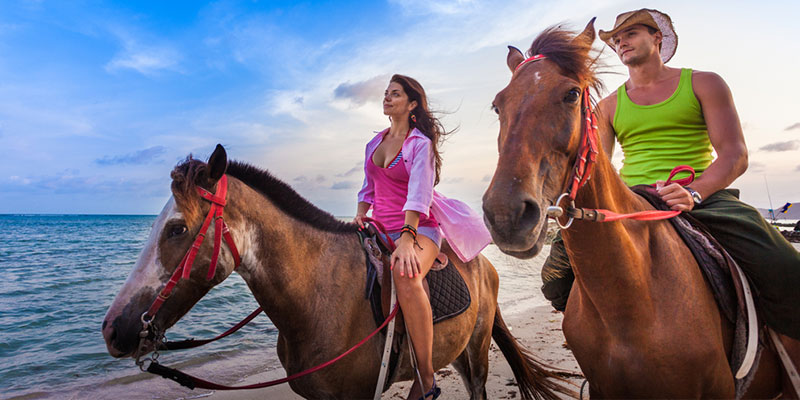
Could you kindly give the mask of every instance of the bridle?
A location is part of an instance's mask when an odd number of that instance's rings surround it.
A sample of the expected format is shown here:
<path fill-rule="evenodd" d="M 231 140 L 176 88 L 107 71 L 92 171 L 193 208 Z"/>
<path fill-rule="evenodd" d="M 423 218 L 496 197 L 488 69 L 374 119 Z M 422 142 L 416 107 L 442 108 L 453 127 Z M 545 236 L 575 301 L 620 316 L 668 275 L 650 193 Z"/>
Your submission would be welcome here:
<path fill-rule="evenodd" d="M 680 211 L 669 211 L 649 210 L 626 214 L 620 214 L 606 209 L 587 209 L 575 207 L 575 200 L 578 190 L 584 186 L 590 179 L 597 160 L 599 136 L 598 131 L 597 118 L 593 109 L 589 87 L 582 89 L 582 103 L 583 129 L 575 161 L 566 191 L 561 194 L 552 205 L 547 208 L 547 214 L 549 218 L 553 218 L 561 229 L 568 229 L 575 219 L 586 220 L 597 222 L 608 222 L 623 219 L 648 220 L 658 220 L 671 218 L 680 214 Z M 695 175 L 694 171 L 691 167 L 683 165 L 674 168 L 666 182 L 671 183 L 674 176 L 680 172 L 690 172 L 692 177 L 674 181 L 683 185 L 691 183 Z M 525 64 L 542 60 L 548 57 L 542 54 L 536 54 L 524 60 L 515 68 L 515 73 Z M 566 197 L 568 201 L 566 211 L 559 205 Z M 565 214 L 570 219 L 564 224 L 558 219 Z"/>
<path fill-rule="evenodd" d="M 214 237 L 212 257 L 205 280 L 210 280 L 214 277 L 223 238 L 232 254 L 235 264 L 234 269 L 238 268 L 241 262 L 240 256 L 229 229 L 223 218 L 223 212 L 226 204 L 227 190 L 227 176 L 223 175 L 217 183 L 217 192 L 213 194 L 204 188 L 196 187 L 198 194 L 204 199 L 211 203 L 210 209 L 192 245 L 187 251 L 165 286 L 157 296 L 147 311 L 141 315 L 141 321 L 144 329 L 140 332 L 140 340 L 137 352 L 137 364 L 142 368 L 143 362 L 138 359 L 147 351 L 145 347 L 146 341 L 151 334 L 151 329 L 156 341 L 156 350 L 159 346 L 159 342 L 163 339 L 163 333 L 153 326 L 152 322 L 157 312 L 172 293 L 173 289 L 181 279 L 188 279 L 196 256 L 205 238 L 212 221 L 214 222 Z M 157 359 L 157 351 L 151 359 Z"/>

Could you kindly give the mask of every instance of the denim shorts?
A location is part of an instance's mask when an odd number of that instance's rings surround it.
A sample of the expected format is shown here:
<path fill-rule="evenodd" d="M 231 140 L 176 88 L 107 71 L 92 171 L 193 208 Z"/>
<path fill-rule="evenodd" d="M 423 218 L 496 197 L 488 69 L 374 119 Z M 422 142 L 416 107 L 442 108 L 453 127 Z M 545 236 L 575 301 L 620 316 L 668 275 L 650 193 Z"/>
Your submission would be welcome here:
<path fill-rule="evenodd" d="M 417 230 L 418 235 L 422 235 L 432 240 L 437 246 L 437 247 L 441 248 L 441 244 L 442 238 L 440 230 L 438 227 L 418 227 Z M 400 238 L 402 232 L 398 231 L 390 232 L 389 231 L 388 235 L 394 242 Z"/>

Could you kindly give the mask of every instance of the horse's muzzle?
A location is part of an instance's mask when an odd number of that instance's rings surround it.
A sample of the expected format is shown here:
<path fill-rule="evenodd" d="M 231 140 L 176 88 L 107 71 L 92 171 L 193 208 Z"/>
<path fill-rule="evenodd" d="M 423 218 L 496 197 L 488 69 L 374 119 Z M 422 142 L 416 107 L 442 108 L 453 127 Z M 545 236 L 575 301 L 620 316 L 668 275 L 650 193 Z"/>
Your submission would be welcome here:
<path fill-rule="evenodd" d="M 496 196 L 491 196 L 488 191 L 483 201 L 484 220 L 491 234 L 494 241 L 502 251 L 512 254 L 527 254 L 536 249 L 535 253 L 527 257 L 532 257 L 541 248 L 537 245 L 540 241 L 540 228 L 544 220 L 540 205 L 532 197 L 526 196 L 516 201 L 508 199 L 500 199 Z"/>

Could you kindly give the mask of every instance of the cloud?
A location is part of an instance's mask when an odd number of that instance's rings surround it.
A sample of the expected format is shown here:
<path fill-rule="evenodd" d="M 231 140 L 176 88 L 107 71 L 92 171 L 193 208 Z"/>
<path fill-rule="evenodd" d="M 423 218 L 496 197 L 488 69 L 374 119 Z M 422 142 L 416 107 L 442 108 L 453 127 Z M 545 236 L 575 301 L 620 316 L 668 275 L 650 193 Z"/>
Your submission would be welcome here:
<path fill-rule="evenodd" d="M 106 72 L 115 72 L 120 70 L 129 69 L 136 71 L 144 75 L 153 75 L 163 70 L 178 70 L 179 64 L 181 60 L 181 53 L 165 43 L 151 44 L 141 44 L 142 40 L 134 38 L 133 35 L 118 28 L 112 28 L 112 32 L 121 40 L 123 49 L 114 56 L 105 66 Z"/>
<path fill-rule="evenodd" d="M 335 182 L 330 188 L 335 190 L 354 189 L 358 187 L 358 183 L 354 181 L 338 181 L 340 182 Z"/>
<path fill-rule="evenodd" d="M 769 144 L 760 148 L 759 150 L 773 152 L 780 152 L 796 150 L 800 147 L 800 140 L 791 140 L 793 141 L 778 142 Z"/>
<path fill-rule="evenodd" d="M 404 13 L 411 15 L 429 14 L 440 15 L 451 15 L 466 14 L 474 11 L 477 7 L 477 0 L 450 0 L 438 1 L 416 0 L 390 0 L 390 2 L 402 7 Z"/>
<path fill-rule="evenodd" d="M 103 166 L 120 165 L 137 165 L 146 164 L 155 161 L 157 157 L 165 153 L 166 152 L 166 148 L 162 146 L 154 146 L 145 149 L 119 156 L 107 156 L 95 160 L 95 163 Z"/>
<path fill-rule="evenodd" d="M 795 168 L 795 172 L 796 171 L 800 172 L 800 165 L 799 165 Z"/>
<path fill-rule="evenodd" d="M 387 85 L 391 76 L 387 74 L 375 76 L 366 80 L 354 83 L 345 82 L 339 85 L 334 89 L 334 97 L 338 99 L 346 99 L 359 106 L 364 104 L 369 101 L 379 102 L 382 98 L 381 96 Z"/>
<path fill-rule="evenodd" d="M 319 184 L 324 183 L 327 179 L 326 177 L 322 175 L 318 175 L 315 177 L 310 178 L 304 175 L 294 177 L 293 181 L 299 183 L 315 183 Z"/>
<path fill-rule="evenodd" d="M 355 173 L 362 171 L 364 165 L 362 161 L 357 161 L 353 167 L 345 172 L 340 174 L 336 174 L 337 177 L 348 177 L 354 174 Z"/>
<path fill-rule="evenodd" d="M 442 179 L 442 183 L 449 184 L 456 184 L 464 182 L 464 178 L 462 177 L 447 177 L 449 178 Z"/>
<path fill-rule="evenodd" d="M 748 164 L 748 172 L 762 172 L 765 170 L 766 166 L 765 164 L 760 162 L 754 161 L 750 161 Z"/>
<path fill-rule="evenodd" d="M 785 128 L 785 131 L 795 130 L 796 129 L 800 129 L 800 122 L 798 122 Z"/>

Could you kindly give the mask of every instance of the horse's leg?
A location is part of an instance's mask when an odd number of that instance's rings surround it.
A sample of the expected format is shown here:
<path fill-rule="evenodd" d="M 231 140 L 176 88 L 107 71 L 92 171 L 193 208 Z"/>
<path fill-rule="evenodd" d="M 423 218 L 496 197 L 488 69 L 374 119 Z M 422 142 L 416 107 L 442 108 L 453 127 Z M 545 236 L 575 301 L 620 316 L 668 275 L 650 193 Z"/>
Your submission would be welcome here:
<path fill-rule="evenodd" d="M 490 316 L 485 313 L 481 313 L 478 317 L 478 321 L 472 336 L 466 348 L 454 363 L 454 365 L 461 376 L 470 395 L 470 400 L 485 400 L 487 396 L 485 387 L 487 379 L 489 366 L 489 349 L 491 342 L 491 323 L 487 324 L 486 321 L 491 321 Z M 461 364 L 460 368 L 457 364 L 457 363 Z"/>
<path fill-rule="evenodd" d="M 485 384 L 483 387 L 483 397 L 475 397 L 475 381 L 470 363 L 470 355 L 468 349 L 465 349 L 452 363 L 453 367 L 459 374 L 465 387 L 470 394 L 471 399 L 486 399 L 485 388 Z"/>

